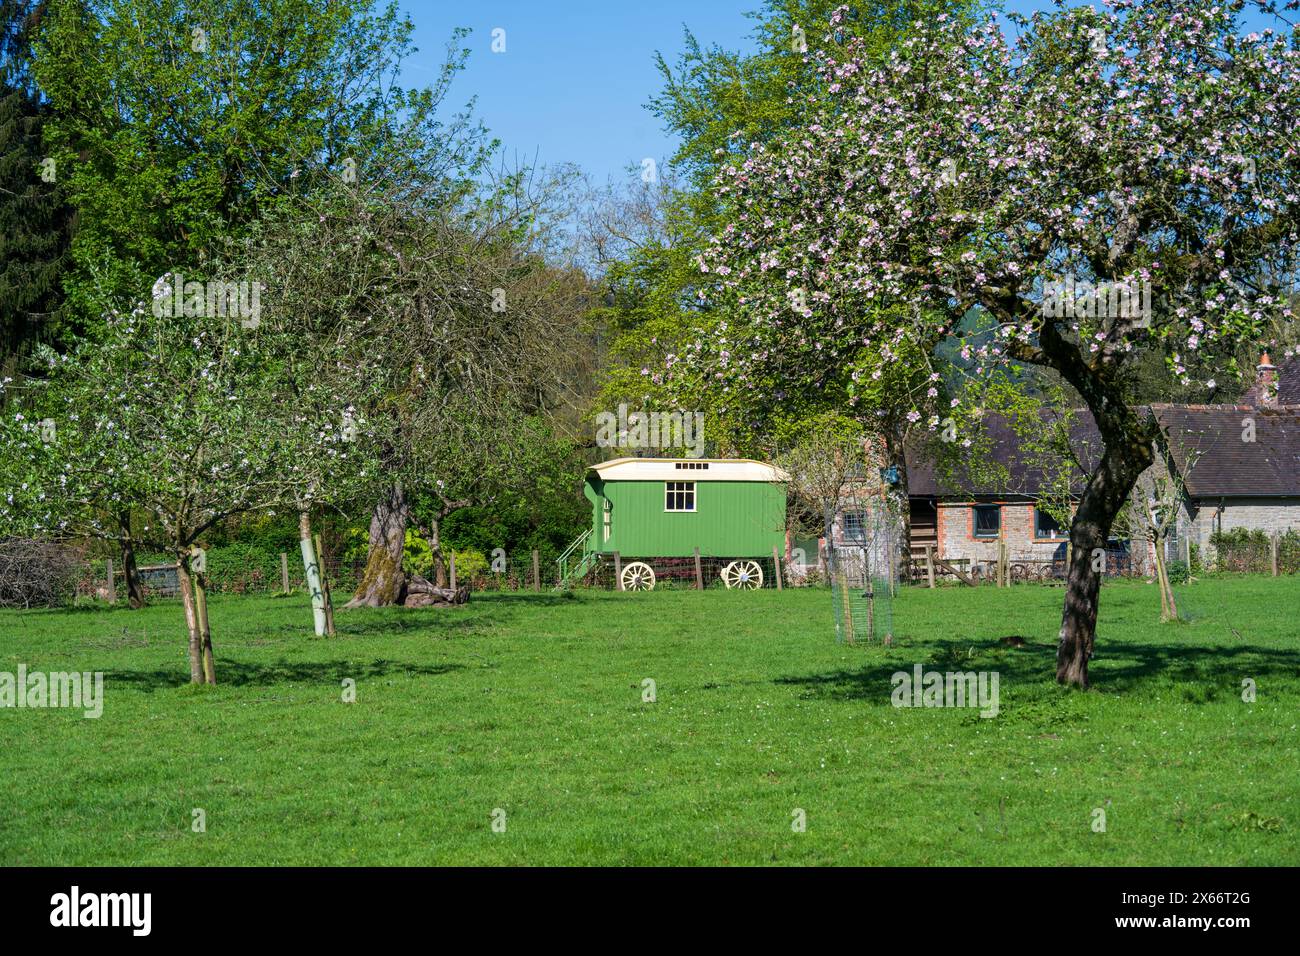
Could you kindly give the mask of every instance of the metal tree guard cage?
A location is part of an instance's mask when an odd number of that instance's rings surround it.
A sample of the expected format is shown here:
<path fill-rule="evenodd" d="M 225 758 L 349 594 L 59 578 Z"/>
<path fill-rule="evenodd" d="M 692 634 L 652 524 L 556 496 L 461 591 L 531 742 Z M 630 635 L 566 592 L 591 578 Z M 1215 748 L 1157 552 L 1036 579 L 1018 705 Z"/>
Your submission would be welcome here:
<path fill-rule="evenodd" d="M 892 639 L 893 633 L 893 602 L 899 571 L 898 563 L 899 523 L 887 503 L 876 501 L 855 504 L 841 514 L 833 544 L 827 550 L 838 643 Z"/>

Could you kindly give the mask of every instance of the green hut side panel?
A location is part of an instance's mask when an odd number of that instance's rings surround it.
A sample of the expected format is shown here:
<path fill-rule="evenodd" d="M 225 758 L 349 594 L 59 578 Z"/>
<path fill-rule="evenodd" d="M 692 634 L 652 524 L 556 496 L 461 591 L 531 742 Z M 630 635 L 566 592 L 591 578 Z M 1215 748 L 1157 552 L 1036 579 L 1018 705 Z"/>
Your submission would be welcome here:
<path fill-rule="evenodd" d="M 786 490 L 783 484 L 754 481 L 696 481 L 696 508 L 694 512 L 665 511 L 665 481 L 606 481 L 590 475 L 584 492 L 592 505 L 592 535 L 590 549 L 604 553 L 616 551 L 627 557 L 687 557 L 698 547 L 703 556 L 730 557 L 770 557 L 774 546 L 784 548 Z M 604 500 L 610 501 L 610 532 L 605 535 Z"/>

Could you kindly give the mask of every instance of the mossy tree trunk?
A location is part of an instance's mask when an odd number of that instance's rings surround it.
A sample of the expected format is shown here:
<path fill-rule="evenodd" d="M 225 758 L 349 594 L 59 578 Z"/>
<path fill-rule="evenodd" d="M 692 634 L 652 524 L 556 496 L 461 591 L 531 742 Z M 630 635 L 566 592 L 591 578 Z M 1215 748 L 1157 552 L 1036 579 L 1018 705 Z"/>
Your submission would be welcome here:
<path fill-rule="evenodd" d="M 394 483 L 377 503 L 370 524 L 367 563 L 352 599 L 345 607 L 350 608 L 365 606 L 374 607 L 401 604 L 405 599 L 407 582 L 402 562 L 409 513 L 402 484 Z"/>

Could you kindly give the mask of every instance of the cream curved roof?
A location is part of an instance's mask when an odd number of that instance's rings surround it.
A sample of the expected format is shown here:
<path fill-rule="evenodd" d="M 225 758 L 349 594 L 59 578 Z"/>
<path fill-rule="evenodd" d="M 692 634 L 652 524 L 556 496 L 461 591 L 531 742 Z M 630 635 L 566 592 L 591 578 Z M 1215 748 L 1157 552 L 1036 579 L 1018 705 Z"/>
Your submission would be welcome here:
<path fill-rule="evenodd" d="M 740 481 L 789 482 L 789 474 L 772 465 L 749 459 L 727 459 L 689 458 L 671 459 L 623 457 L 589 466 L 604 480 L 643 481 Z"/>

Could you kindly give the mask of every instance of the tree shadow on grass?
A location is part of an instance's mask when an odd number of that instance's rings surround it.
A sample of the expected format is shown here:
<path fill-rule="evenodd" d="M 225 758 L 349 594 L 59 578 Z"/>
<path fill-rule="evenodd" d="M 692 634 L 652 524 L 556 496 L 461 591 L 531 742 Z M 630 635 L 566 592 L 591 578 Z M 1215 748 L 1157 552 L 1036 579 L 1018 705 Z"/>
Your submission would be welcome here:
<path fill-rule="evenodd" d="M 395 675 L 438 676 L 465 669 L 463 664 L 438 664 L 430 665 L 378 659 L 367 663 L 344 661 L 307 662 L 282 660 L 272 663 L 255 663 L 219 659 L 216 663 L 218 686 L 259 686 L 289 683 L 308 684 L 322 684 L 337 688 L 346 677 L 361 682 Z M 180 667 L 166 670 L 117 670 L 106 673 L 106 682 L 111 685 L 127 685 L 150 693 L 156 690 L 183 687 L 190 684 L 188 673 Z"/>
<path fill-rule="evenodd" d="M 1243 678 L 1251 678 L 1258 686 L 1286 687 L 1300 696 L 1300 650 L 1244 645 L 1197 647 L 1169 644 L 1127 644 L 1099 647 L 1088 669 L 1093 690 L 1106 694 L 1123 694 L 1141 690 L 1148 685 L 1181 686 L 1181 698 L 1196 703 L 1240 697 Z M 772 683 L 804 687 L 806 698 L 889 704 L 896 671 L 911 672 L 916 664 L 940 672 L 997 671 L 1002 692 L 1031 701 L 1058 692 L 1055 676 L 1056 645 L 1031 643 L 1015 649 L 985 642 L 940 641 L 917 647 L 911 657 L 892 651 L 890 658 L 855 669 L 843 669 L 819 674 L 778 677 Z"/>
<path fill-rule="evenodd" d="M 533 607 L 542 606 L 575 606 L 583 602 L 577 591 L 505 592 L 482 591 L 471 594 L 471 604 L 476 602 L 497 607 L 508 607 L 521 604 Z"/>
<path fill-rule="evenodd" d="M 412 632 L 425 631 L 441 637 L 441 632 L 465 632 L 491 628 L 512 623 L 528 610 L 539 607 L 577 607 L 582 599 L 555 593 L 474 592 L 466 606 L 450 607 L 404 608 L 400 607 L 339 609 L 335 617 L 341 636 L 366 636 L 377 633 Z"/>
<path fill-rule="evenodd" d="M 438 612 L 445 609 L 410 609 L 409 614 L 388 612 L 382 615 L 368 616 L 351 610 L 346 615 L 336 614 L 336 626 L 339 638 L 381 636 L 422 633 L 430 638 L 442 638 L 451 634 L 469 632 L 492 626 L 497 622 L 489 615 L 432 617 L 420 613 L 430 611 Z"/>

